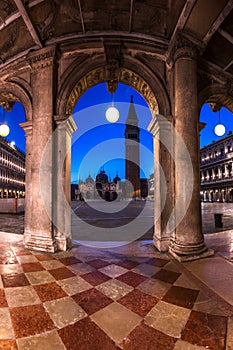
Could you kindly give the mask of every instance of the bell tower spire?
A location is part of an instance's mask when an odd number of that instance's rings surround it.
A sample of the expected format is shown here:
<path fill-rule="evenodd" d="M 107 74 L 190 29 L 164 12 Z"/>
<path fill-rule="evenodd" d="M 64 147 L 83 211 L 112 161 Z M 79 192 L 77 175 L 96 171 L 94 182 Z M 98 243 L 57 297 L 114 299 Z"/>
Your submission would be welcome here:
<path fill-rule="evenodd" d="M 126 120 L 125 137 L 125 148 L 126 152 L 125 161 L 125 170 L 126 172 L 125 177 L 127 181 L 126 186 L 126 198 L 133 198 L 140 197 L 140 130 L 138 126 L 138 120 L 133 99 L 133 95 L 131 95 L 130 104 L 128 115 Z"/>

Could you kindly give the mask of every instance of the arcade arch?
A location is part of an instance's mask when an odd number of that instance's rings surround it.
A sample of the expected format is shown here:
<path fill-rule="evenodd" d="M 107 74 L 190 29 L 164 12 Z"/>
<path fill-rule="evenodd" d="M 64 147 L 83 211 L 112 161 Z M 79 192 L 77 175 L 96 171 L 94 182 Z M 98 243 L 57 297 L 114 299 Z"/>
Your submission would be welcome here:
<path fill-rule="evenodd" d="M 148 65 L 137 59 L 123 54 L 121 64 L 111 66 L 106 63 L 106 57 L 101 53 L 91 56 L 83 62 L 72 60 L 64 62 L 69 55 L 59 57 L 55 46 L 47 47 L 35 52 L 30 53 L 27 58 L 29 64 L 31 96 L 32 100 L 32 135 L 29 148 L 31 156 L 30 173 L 31 195 L 28 199 L 27 205 L 30 209 L 28 231 L 25 230 L 25 245 L 29 248 L 54 252 L 56 249 L 65 250 L 71 246 L 70 225 L 70 208 L 69 204 L 70 190 L 70 157 L 71 135 L 76 128 L 70 116 L 74 103 L 87 88 L 101 81 L 107 81 L 111 85 L 121 81 L 129 84 L 142 94 L 147 101 L 152 111 L 153 118 L 149 129 L 154 135 L 155 174 L 157 186 L 155 193 L 156 210 L 162 213 L 155 223 L 154 245 L 161 251 L 169 250 L 178 259 L 182 259 L 187 256 L 191 259 L 211 254 L 205 245 L 201 228 L 199 193 L 199 172 L 197 151 L 198 139 L 197 127 L 198 123 L 197 72 L 196 50 L 189 46 L 186 41 L 181 41 L 176 48 L 176 54 L 172 53 L 173 57 L 172 68 L 168 73 L 169 77 L 167 81 L 161 78 L 162 74 L 160 69 L 150 70 Z M 190 159 L 193 170 L 193 189 L 189 188 L 190 168 L 183 171 L 187 166 L 187 159 Z M 186 146 L 189 158 L 183 157 L 183 148 L 177 145 L 177 134 Z M 65 205 L 61 198 L 61 183 L 68 201 Z M 47 149 L 47 159 L 42 150 Z M 166 199 L 164 207 L 162 203 L 162 198 Z M 166 191 L 164 191 L 164 178 L 166 183 Z M 165 140 L 166 147 L 160 140 Z M 182 220 L 176 221 L 184 215 Z M 192 96 L 192 104 L 189 103 Z M 45 197 L 41 197 L 41 191 Z"/>

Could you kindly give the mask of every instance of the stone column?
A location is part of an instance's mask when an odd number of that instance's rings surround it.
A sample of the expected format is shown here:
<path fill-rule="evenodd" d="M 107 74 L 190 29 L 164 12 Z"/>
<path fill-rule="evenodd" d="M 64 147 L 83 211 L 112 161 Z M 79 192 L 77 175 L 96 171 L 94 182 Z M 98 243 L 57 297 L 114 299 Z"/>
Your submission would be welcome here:
<path fill-rule="evenodd" d="M 55 169 L 53 199 L 53 212 L 54 234 L 57 247 L 60 250 L 68 250 L 71 246 L 71 206 L 70 208 L 71 200 L 71 182 L 70 178 L 71 166 L 71 138 L 72 134 L 76 129 L 76 125 L 72 117 L 68 118 L 67 120 L 61 116 L 54 116 L 54 119 L 57 126 L 54 136 L 54 157 L 55 163 L 54 165 Z"/>
<path fill-rule="evenodd" d="M 213 251 L 209 252 L 207 247 L 204 242 L 204 237 L 202 231 L 201 209 L 200 196 L 200 164 L 198 116 L 197 93 L 197 76 L 196 49 L 190 41 L 181 39 L 176 49 L 174 57 L 175 98 L 175 124 L 177 135 L 175 137 L 175 189 L 176 197 L 179 201 L 176 207 L 176 227 L 174 240 L 171 243 L 169 250 L 172 255 L 180 261 L 192 260 L 208 256 L 213 254 Z M 180 136 L 187 148 L 187 152 L 185 154 L 183 144 L 179 140 Z M 181 221 L 180 219 L 180 211 L 186 209 L 185 213 Z M 191 169 L 190 166 L 190 159 L 191 161 Z M 193 177 L 191 184 L 190 180 Z"/>
<path fill-rule="evenodd" d="M 30 236 L 30 221 L 31 215 L 30 210 L 32 205 L 31 184 L 31 164 L 32 136 L 32 121 L 28 121 L 20 124 L 20 127 L 25 131 L 26 137 L 26 152 L 25 173 L 25 205 L 24 226 L 24 241 L 26 242 Z"/>
<path fill-rule="evenodd" d="M 27 152 L 30 152 L 31 159 L 31 163 L 30 212 L 30 222 L 27 222 L 27 232 L 25 236 L 25 246 L 30 249 L 54 252 L 56 248 L 55 240 L 53 236 L 52 221 L 52 144 L 51 140 L 53 131 L 53 119 L 54 69 L 55 47 L 48 47 L 29 55 L 28 59 L 31 66 L 31 76 L 32 98 L 33 113 L 32 128 L 32 136 L 31 143 Z"/>
<path fill-rule="evenodd" d="M 160 115 L 156 115 L 156 116 L 149 125 L 148 130 L 153 134 L 154 148 L 154 215 L 155 219 L 154 226 L 154 236 L 153 238 L 155 247 L 161 252 L 168 251 L 170 241 L 173 236 L 174 232 L 168 225 L 169 220 L 171 217 L 174 205 L 174 179 L 172 154 L 173 152 L 173 120 L 172 116 L 164 117 Z"/>

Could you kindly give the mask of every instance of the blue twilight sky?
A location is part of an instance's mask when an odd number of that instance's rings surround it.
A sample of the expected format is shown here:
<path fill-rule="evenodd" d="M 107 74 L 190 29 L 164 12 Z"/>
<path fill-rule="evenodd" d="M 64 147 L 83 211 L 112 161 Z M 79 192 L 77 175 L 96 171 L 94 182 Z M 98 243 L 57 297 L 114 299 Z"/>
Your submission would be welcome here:
<path fill-rule="evenodd" d="M 114 106 L 120 111 L 120 117 L 117 123 L 108 123 L 105 117 L 105 113 L 107 109 L 112 103 L 112 95 L 109 94 L 105 83 L 102 83 L 88 90 L 79 100 L 75 107 L 73 117 L 77 126 L 77 131 L 73 134 L 72 143 L 72 156 L 71 181 L 75 183 L 80 179 L 84 180 L 89 174 L 94 177 L 102 166 L 108 175 L 113 179 L 117 170 L 120 177 L 124 179 L 125 174 L 124 159 L 125 154 L 124 139 L 125 122 L 127 117 L 130 103 L 130 96 L 133 95 L 135 106 L 139 121 L 140 133 L 140 141 L 141 177 L 148 177 L 153 171 L 153 148 L 152 135 L 146 130 L 151 120 L 151 114 L 147 105 L 143 97 L 130 87 L 119 83 L 117 91 L 114 95 Z M 25 115 L 23 107 L 20 103 L 15 103 L 14 107 L 10 113 L 5 112 L 5 120 L 8 124 L 10 128 L 10 133 L 7 139 L 16 142 L 16 146 L 25 152 L 25 135 L 23 130 L 19 127 L 19 123 L 25 121 Z M 204 104 L 200 114 L 200 120 L 208 125 L 201 131 L 200 148 L 221 138 L 214 134 L 214 128 L 218 122 L 219 118 L 218 114 L 211 111 L 208 104 Z M 231 129 L 233 132 L 233 114 L 223 107 L 221 110 L 221 123 L 225 125 L 226 129 L 225 137 Z M 1 112 L 1 123 L 3 120 L 3 116 Z"/>

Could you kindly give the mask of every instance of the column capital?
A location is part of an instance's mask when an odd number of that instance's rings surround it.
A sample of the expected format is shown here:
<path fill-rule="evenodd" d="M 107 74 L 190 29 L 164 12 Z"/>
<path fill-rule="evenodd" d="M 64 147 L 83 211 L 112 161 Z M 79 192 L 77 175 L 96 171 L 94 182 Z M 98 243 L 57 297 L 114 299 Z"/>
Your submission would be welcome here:
<path fill-rule="evenodd" d="M 37 71 L 43 68 L 53 65 L 55 60 L 58 56 L 57 51 L 57 46 L 55 45 L 51 45 L 53 46 L 50 46 L 29 54 L 28 57 L 28 61 L 32 69 L 32 71 Z"/>
<path fill-rule="evenodd" d="M 183 58 L 187 58 L 191 59 L 196 60 L 199 55 L 203 52 L 204 48 L 204 46 L 202 42 L 197 38 L 189 33 L 181 32 L 179 31 L 176 36 L 171 43 L 169 48 L 168 51 L 168 57 L 167 61 L 168 65 L 172 66 L 178 59 Z"/>
<path fill-rule="evenodd" d="M 155 118 L 153 118 L 148 127 L 148 131 L 152 133 L 154 138 L 160 131 L 171 131 L 171 126 L 174 125 L 174 117 L 171 115 L 166 116 L 166 117 L 156 113 Z"/>
<path fill-rule="evenodd" d="M 64 122 L 68 119 L 68 117 L 64 115 L 54 115 L 53 118 L 56 125 L 56 126 L 59 125 Z"/>
<path fill-rule="evenodd" d="M 74 120 L 71 115 L 68 119 L 66 116 L 60 115 L 55 115 L 53 118 L 56 125 L 56 126 L 61 128 L 63 127 L 66 131 L 71 136 L 73 132 L 74 132 L 78 129 L 77 128 L 76 124 Z"/>
<path fill-rule="evenodd" d="M 27 122 L 23 122 L 19 124 L 21 128 L 25 131 L 27 135 L 31 133 L 32 131 L 32 121 L 25 121 Z"/>

